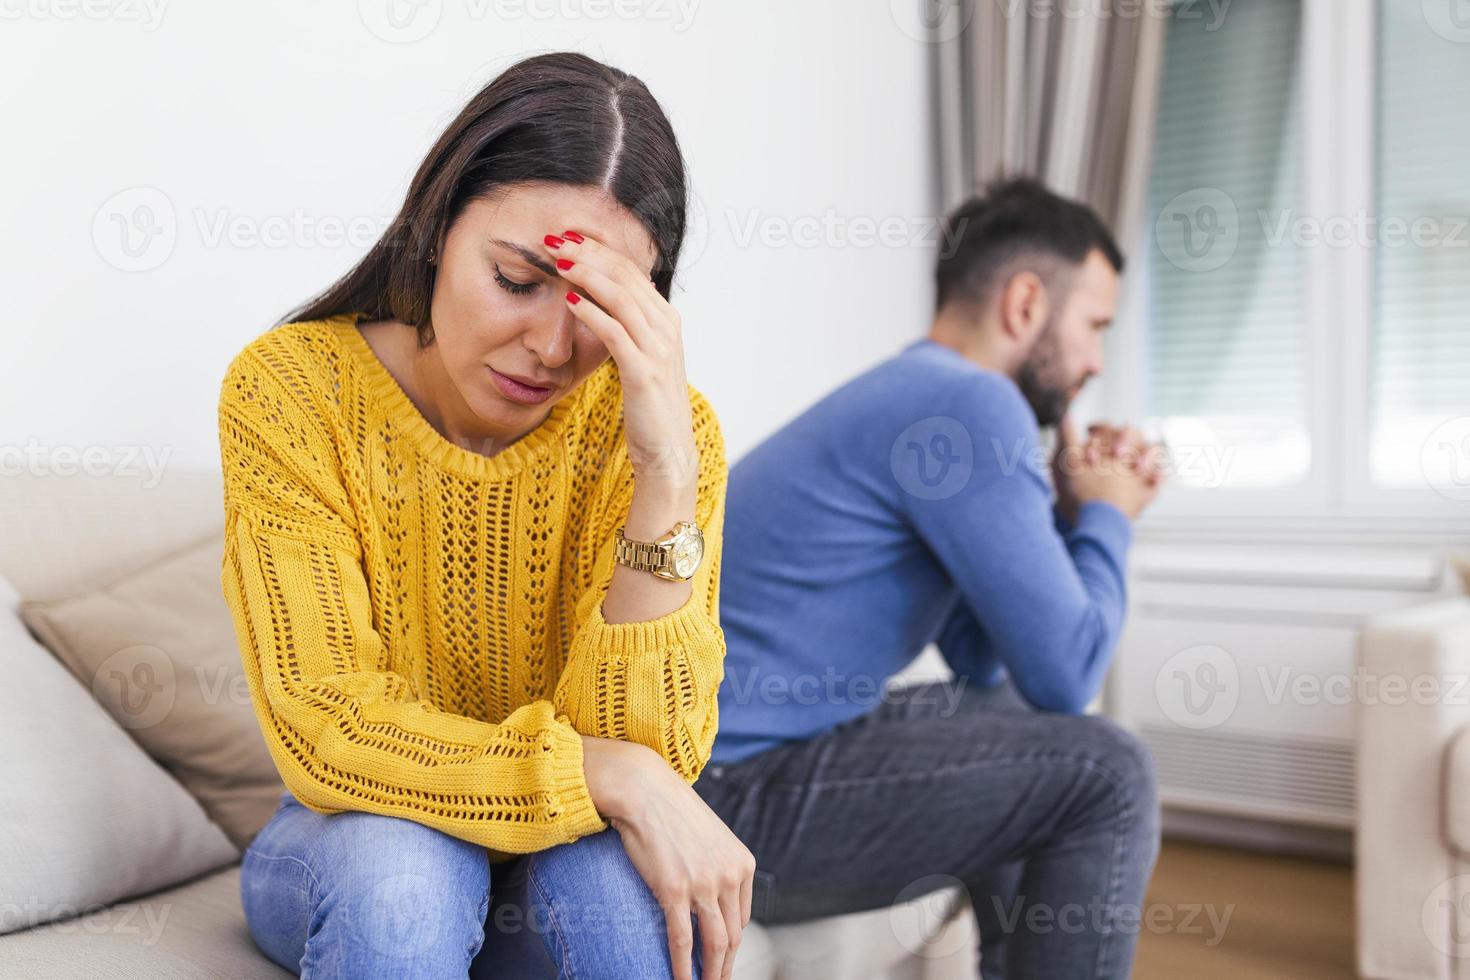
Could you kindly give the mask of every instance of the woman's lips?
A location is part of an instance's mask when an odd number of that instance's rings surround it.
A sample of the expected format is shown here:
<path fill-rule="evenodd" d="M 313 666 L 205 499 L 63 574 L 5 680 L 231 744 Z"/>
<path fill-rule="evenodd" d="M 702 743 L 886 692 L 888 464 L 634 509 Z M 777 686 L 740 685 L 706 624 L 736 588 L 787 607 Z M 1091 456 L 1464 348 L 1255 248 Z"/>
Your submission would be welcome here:
<path fill-rule="evenodd" d="M 488 368 L 498 389 L 508 399 L 521 404 L 534 405 L 545 401 L 555 390 L 551 387 L 541 387 L 531 386 L 500 373 L 493 368 Z"/>

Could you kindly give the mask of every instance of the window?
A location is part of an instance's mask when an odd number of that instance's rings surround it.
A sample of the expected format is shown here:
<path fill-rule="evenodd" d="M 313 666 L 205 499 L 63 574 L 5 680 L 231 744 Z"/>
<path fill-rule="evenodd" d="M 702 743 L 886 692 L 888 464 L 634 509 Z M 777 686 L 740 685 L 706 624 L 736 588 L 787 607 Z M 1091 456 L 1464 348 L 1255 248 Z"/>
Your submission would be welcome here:
<path fill-rule="evenodd" d="M 1180 480 L 1196 486 L 1273 486 L 1299 484 L 1306 479 L 1311 464 L 1301 259 L 1296 250 L 1271 237 L 1280 223 L 1257 219 L 1300 211 L 1301 157 L 1300 3 L 1289 0 L 1238 0 L 1214 30 L 1205 18 L 1176 18 L 1170 21 L 1161 80 L 1148 213 L 1155 217 L 1145 258 L 1148 265 L 1148 371 L 1144 415 L 1175 452 Z M 1185 466 L 1183 454 L 1203 453 L 1229 466 Z"/>
<path fill-rule="evenodd" d="M 1433 487 L 1470 489 L 1470 429 L 1455 422 L 1470 411 L 1470 182 L 1466 178 L 1466 162 L 1470 160 L 1470 116 L 1466 100 L 1470 79 L 1470 38 L 1439 37 L 1419 4 L 1389 3 L 1381 4 L 1378 36 L 1376 181 L 1378 232 L 1371 352 L 1370 478 L 1377 487 L 1415 487 L 1427 480 Z M 1446 15 L 1454 13 L 1455 3 L 1444 3 Z M 1462 26 L 1470 36 L 1469 16 Z"/>
<path fill-rule="evenodd" d="M 1110 414 L 1138 418 L 1168 443 L 1176 464 L 1170 490 L 1157 511 L 1166 521 L 1220 517 L 1324 520 L 1382 518 L 1385 527 L 1442 527 L 1470 502 L 1470 183 L 1463 177 L 1470 141 L 1470 16 L 1456 18 L 1458 0 L 1234 0 L 1222 19 L 1173 17 L 1167 25 L 1146 205 L 1122 329 L 1141 329 L 1141 339 L 1125 342 L 1106 393 Z"/>

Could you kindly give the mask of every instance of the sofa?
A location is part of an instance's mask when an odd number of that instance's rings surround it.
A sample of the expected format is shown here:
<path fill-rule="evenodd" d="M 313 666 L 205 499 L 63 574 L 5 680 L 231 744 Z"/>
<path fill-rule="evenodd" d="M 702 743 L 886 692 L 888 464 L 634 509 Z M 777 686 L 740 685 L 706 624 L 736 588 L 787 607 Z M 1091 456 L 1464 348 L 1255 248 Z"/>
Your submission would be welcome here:
<path fill-rule="evenodd" d="M 0 479 L 0 652 L 6 667 L 0 702 L 8 721 L 0 809 L 0 978 L 270 978 L 290 976 L 256 950 L 246 924 L 239 896 L 240 857 L 282 790 L 254 722 L 219 584 L 222 490 L 218 472 L 167 467 L 155 473 L 115 455 L 106 475 L 58 465 Z M 734 973 L 740 979 L 954 980 L 977 975 L 974 921 L 955 887 L 886 909 L 793 925 L 749 928 Z"/>
<path fill-rule="evenodd" d="M 1360 635 L 1357 667 L 1366 682 L 1354 711 L 1358 752 L 1356 855 L 1356 918 L 1359 975 L 1373 980 L 1470 979 L 1470 595 L 1459 595 L 1373 617 Z"/>

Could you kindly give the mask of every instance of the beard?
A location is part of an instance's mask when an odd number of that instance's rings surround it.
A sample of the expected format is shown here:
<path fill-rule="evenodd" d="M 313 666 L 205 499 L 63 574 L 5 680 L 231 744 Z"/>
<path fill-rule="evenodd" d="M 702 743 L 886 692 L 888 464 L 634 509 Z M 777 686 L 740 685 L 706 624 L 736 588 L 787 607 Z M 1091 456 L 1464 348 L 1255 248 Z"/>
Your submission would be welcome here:
<path fill-rule="evenodd" d="M 1059 332 L 1056 328 L 1056 320 L 1054 316 L 1043 328 L 1017 375 L 1018 386 L 1035 414 L 1040 427 L 1044 428 L 1058 425 L 1069 406 L 1073 387 L 1063 373 Z"/>

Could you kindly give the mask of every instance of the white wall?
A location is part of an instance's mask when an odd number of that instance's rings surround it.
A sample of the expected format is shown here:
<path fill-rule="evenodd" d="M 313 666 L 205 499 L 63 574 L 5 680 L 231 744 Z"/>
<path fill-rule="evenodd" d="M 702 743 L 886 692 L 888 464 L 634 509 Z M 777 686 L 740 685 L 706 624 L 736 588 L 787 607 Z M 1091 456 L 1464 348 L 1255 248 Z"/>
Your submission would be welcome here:
<path fill-rule="evenodd" d="M 0 189 L 0 268 L 4 268 L 6 383 L 0 387 L 0 443 L 13 467 L 18 446 L 38 446 L 42 459 L 64 460 L 68 448 L 112 455 L 140 450 L 175 466 L 218 466 L 215 407 L 222 370 L 233 353 L 291 308 L 344 273 L 392 216 L 423 153 L 468 97 L 503 67 L 532 52 L 577 48 L 642 76 L 669 113 L 684 147 L 703 217 L 675 300 L 685 320 L 690 380 L 710 396 L 722 416 L 732 460 L 827 389 L 918 335 L 928 319 L 933 216 L 926 46 L 905 33 L 885 4 L 759 0 L 382 0 L 310 5 L 280 1 L 242 5 L 124 0 L 0 0 L 0 121 L 6 145 Z M 128 271 L 120 222 L 162 229 Z M 328 224 L 355 220 L 374 231 L 355 244 L 332 240 Z M 385 26 L 386 1 L 417 18 L 402 37 Z M 898 247 L 872 244 L 861 223 L 886 220 Z M 819 248 L 788 243 L 803 232 L 815 232 Z M 219 237 L 222 222 L 253 237 Z M 286 240 L 274 245 L 259 240 L 274 227 Z"/>

